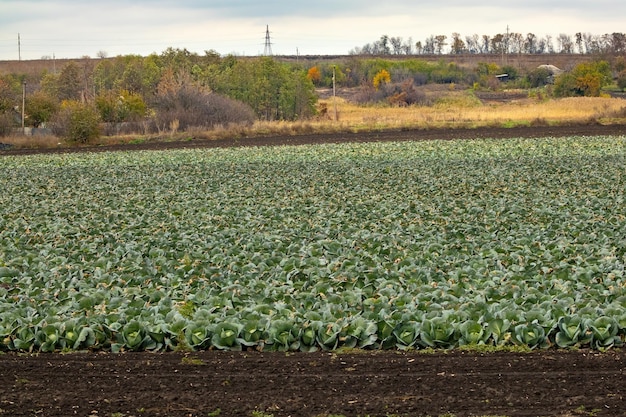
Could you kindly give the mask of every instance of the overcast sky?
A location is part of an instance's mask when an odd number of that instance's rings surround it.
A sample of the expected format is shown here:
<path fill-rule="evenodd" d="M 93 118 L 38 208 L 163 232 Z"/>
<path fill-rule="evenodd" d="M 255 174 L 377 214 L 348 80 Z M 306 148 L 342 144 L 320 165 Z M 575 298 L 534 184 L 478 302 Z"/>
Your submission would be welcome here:
<path fill-rule="evenodd" d="M 133 54 L 147 55 L 153 52 L 160 53 L 168 47 L 183 48 L 202 54 L 211 48 L 221 54 L 256 55 L 264 53 L 266 26 L 269 26 L 272 52 L 277 55 L 347 54 L 353 49 L 378 40 L 383 35 L 401 37 L 406 41 L 423 41 L 431 35 L 448 35 L 458 31 L 463 37 L 474 34 L 491 36 L 509 31 L 525 34 L 532 32 L 538 36 L 566 34 L 573 36 L 577 32 L 599 35 L 616 32 L 626 33 L 626 0 L 531 0 L 526 1 L 396 0 L 319 0 L 300 2 L 293 0 L 117 0 L 95 1 L 71 0 L 0 0 L 0 60 L 18 59 L 18 32 L 21 42 L 21 58 L 25 60 L 54 56 L 58 58 L 96 57 L 99 51 L 105 51 L 110 56 Z"/>

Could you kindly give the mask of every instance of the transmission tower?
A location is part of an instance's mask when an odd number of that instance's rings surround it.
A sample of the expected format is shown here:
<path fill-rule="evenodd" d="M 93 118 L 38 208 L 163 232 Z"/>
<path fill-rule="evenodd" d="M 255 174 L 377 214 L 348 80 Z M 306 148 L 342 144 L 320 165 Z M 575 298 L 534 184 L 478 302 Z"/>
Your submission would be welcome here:
<path fill-rule="evenodd" d="M 272 45 L 270 38 L 269 26 L 267 24 L 266 29 L 265 39 L 264 54 L 266 56 L 271 56 L 272 54 L 271 44 Z"/>

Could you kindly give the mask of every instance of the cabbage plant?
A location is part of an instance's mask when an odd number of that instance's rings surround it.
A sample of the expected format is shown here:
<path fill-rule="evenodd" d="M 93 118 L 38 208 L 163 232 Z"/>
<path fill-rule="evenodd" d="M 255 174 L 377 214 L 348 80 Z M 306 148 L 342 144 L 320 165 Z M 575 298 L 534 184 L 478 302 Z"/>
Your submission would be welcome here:
<path fill-rule="evenodd" d="M 587 325 L 587 320 L 584 319 L 578 316 L 564 316 L 559 319 L 555 336 L 555 343 L 562 348 L 585 345 L 591 342 L 592 334 Z"/>
<path fill-rule="evenodd" d="M 608 348 L 614 346 L 620 346 L 624 343 L 618 335 L 619 329 L 618 323 L 614 318 L 603 316 L 587 322 L 592 334 L 591 342 L 594 347 L 600 349 Z"/>

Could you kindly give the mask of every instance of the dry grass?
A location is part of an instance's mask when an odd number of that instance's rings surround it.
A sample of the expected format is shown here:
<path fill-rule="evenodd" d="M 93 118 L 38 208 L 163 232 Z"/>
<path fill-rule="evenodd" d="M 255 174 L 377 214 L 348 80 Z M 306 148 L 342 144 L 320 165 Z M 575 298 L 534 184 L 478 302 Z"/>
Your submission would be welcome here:
<path fill-rule="evenodd" d="M 11 145 L 18 148 L 54 148 L 63 146 L 63 141 L 54 135 L 42 135 L 30 136 L 18 134 L 8 136 L 0 137 L 0 143 Z"/>
<path fill-rule="evenodd" d="M 337 104 L 340 123 L 353 129 L 406 128 L 468 127 L 579 123 L 598 122 L 626 122 L 626 102 L 621 99 L 593 97 L 579 97 L 545 101 L 529 99 L 497 104 L 481 104 L 471 100 L 447 99 L 433 106 L 423 107 L 370 107 L 358 106 L 337 98 Z"/>

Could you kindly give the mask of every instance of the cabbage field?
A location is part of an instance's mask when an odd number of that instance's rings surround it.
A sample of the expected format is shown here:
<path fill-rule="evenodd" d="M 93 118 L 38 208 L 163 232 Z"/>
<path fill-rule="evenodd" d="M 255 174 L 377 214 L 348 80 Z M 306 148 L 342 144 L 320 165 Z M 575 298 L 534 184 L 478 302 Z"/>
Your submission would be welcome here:
<path fill-rule="evenodd" d="M 313 351 L 351 347 L 371 349 L 455 348 L 463 345 L 522 346 L 536 348 L 581 346 L 602 349 L 622 345 L 626 336 L 626 136 L 529 139 L 408 142 L 66 154 L 0 158 L 0 351 L 252 349 L 268 351 Z"/>

